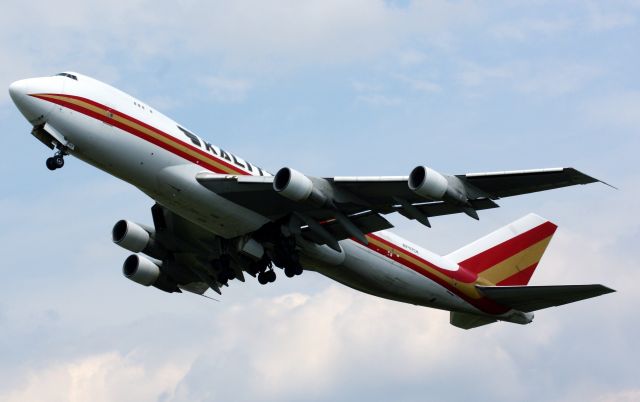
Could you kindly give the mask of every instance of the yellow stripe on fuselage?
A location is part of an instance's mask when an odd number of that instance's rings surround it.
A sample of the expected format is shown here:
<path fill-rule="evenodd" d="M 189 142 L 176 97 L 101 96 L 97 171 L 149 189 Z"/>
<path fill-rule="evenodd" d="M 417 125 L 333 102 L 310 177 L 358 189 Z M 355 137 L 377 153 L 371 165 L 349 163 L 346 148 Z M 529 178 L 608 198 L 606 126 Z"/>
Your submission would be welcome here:
<path fill-rule="evenodd" d="M 464 282 L 459 281 L 434 268 L 402 249 L 397 247 L 393 247 L 370 236 L 366 236 L 368 241 L 377 247 L 381 248 L 390 253 L 397 255 L 400 259 L 418 267 L 431 275 L 438 278 L 457 289 L 470 298 L 479 299 L 483 297 L 474 286 L 477 284 L 487 285 L 486 281 Z"/>
<path fill-rule="evenodd" d="M 238 175 L 238 171 L 220 162 L 212 155 L 204 155 L 181 142 L 170 135 L 163 135 L 123 116 L 116 112 L 112 112 L 108 109 L 96 106 L 83 100 L 61 95 L 48 95 L 39 95 L 45 98 L 61 100 L 65 102 L 70 103 L 95 113 L 104 115 L 121 124 L 163 143 L 200 161 L 213 166 L 225 173 Z"/>

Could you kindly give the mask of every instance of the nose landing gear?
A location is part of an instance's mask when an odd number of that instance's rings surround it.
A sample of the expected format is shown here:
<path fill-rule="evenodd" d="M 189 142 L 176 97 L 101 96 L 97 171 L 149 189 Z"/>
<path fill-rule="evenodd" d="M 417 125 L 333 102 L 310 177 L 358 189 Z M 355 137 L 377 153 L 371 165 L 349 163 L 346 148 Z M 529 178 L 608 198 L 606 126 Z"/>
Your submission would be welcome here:
<path fill-rule="evenodd" d="M 47 158 L 46 163 L 47 168 L 52 171 L 58 169 L 62 168 L 64 165 L 64 156 L 67 154 L 63 151 L 59 151 L 53 157 Z"/>

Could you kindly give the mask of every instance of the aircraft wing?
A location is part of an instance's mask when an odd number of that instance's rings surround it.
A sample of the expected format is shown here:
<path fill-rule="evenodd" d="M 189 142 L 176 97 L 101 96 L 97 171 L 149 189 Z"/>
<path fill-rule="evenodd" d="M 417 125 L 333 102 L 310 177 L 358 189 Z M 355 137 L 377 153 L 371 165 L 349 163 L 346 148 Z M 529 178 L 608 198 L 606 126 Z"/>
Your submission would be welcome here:
<path fill-rule="evenodd" d="M 337 221 L 344 230 L 337 240 L 348 237 L 363 238 L 362 234 L 392 227 L 381 215 L 398 212 L 409 219 L 417 220 L 425 225 L 430 226 L 429 218 L 444 215 L 462 213 L 478 219 L 477 211 L 499 207 L 493 200 L 504 197 L 581 184 L 593 183 L 597 180 L 572 168 L 562 168 L 486 173 L 473 173 L 458 175 L 442 175 L 428 168 L 423 168 L 423 176 L 436 177 L 443 189 L 442 194 L 432 195 L 433 191 L 422 191 L 411 187 L 412 176 L 357 176 L 321 178 L 308 177 L 285 167 L 274 176 L 247 176 L 221 175 L 203 171 L 195 176 L 198 182 L 215 193 L 275 221 L 285 219 L 295 214 L 308 224 L 309 219 L 319 222 Z M 283 191 L 276 190 L 281 172 L 288 170 L 288 183 L 298 180 L 298 184 L 312 186 L 307 199 L 297 199 Z M 375 225 L 355 225 L 356 231 L 348 222 L 363 214 L 376 215 Z"/>

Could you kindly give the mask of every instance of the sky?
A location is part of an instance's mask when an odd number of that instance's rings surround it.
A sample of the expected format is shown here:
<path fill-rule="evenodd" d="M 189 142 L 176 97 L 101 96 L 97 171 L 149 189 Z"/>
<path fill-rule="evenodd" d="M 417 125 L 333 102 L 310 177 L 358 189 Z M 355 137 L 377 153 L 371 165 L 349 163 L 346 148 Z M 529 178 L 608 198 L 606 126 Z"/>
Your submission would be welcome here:
<path fill-rule="evenodd" d="M 406 175 L 419 164 L 450 174 L 563 166 L 572 166 L 619 188 L 595 184 L 500 200 L 501 208 L 480 213 L 479 223 L 464 216 L 434 218 L 432 230 L 391 215 L 398 234 L 443 255 L 532 211 L 560 225 L 531 285 L 601 283 L 618 291 L 600 298 L 538 312 L 529 326 L 499 323 L 467 331 L 450 326 L 446 312 L 392 302 L 359 293 L 312 272 L 263 287 L 256 282 L 232 283 L 218 302 L 141 287 L 121 276 L 121 266 L 128 253 L 110 242 L 110 227 L 121 218 L 149 224 L 152 201 L 133 187 L 70 157 L 63 169 L 50 173 L 43 162 L 52 153 L 29 134 L 30 127 L 12 104 L 6 90 L 0 92 L 0 127 L 7 150 L 1 159 L 0 242 L 2 249 L 0 309 L 0 401 L 115 401 L 460 401 L 472 398 L 497 401 L 640 401 L 639 340 L 640 180 L 640 1 L 455 1 L 305 0 L 165 1 L 132 0 L 127 2 L 43 1 L 8 1 L 0 14 L 0 82 L 6 88 L 14 80 L 72 70 L 90 75 L 135 95 L 213 143 L 275 172 L 285 165 L 314 176 L 353 175 Z"/>

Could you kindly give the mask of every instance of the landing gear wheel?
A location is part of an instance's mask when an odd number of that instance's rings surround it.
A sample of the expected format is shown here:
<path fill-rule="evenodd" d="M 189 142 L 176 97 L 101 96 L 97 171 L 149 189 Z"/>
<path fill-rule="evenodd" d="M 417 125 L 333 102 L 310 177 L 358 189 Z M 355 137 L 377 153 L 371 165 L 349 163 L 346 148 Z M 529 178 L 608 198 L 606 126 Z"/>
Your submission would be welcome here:
<path fill-rule="evenodd" d="M 297 275 L 297 268 L 288 266 L 284 268 L 285 275 L 289 278 L 291 278 Z"/>
<path fill-rule="evenodd" d="M 269 283 L 275 282 L 276 278 L 276 274 L 275 271 L 271 270 L 272 271 L 267 271 L 266 270 L 265 275 L 267 275 L 268 282 L 271 282 Z"/>
<path fill-rule="evenodd" d="M 56 169 L 55 162 L 54 163 L 54 158 L 51 157 L 46 159 L 46 165 L 48 169 L 52 171 Z"/>
<path fill-rule="evenodd" d="M 267 272 L 263 272 L 259 274 L 258 275 L 258 281 L 261 285 L 265 285 L 268 283 L 269 283 Z"/>
<path fill-rule="evenodd" d="M 54 165 L 56 169 L 62 168 L 64 165 L 64 159 L 62 155 L 57 155 L 52 158 L 53 160 L 53 165 Z"/>
<path fill-rule="evenodd" d="M 63 167 L 64 165 L 64 155 L 65 155 L 64 151 L 59 151 L 55 156 L 48 158 L 47 157 L 46 164 L 47 168 L 52 171 Z"/>
<path fill-rule="evenodd" d="M 300 265 L 299 264 L 296 268 L 295 273 L 295 275 L 301 275 L 303 272 L 303 267 Z"/>

